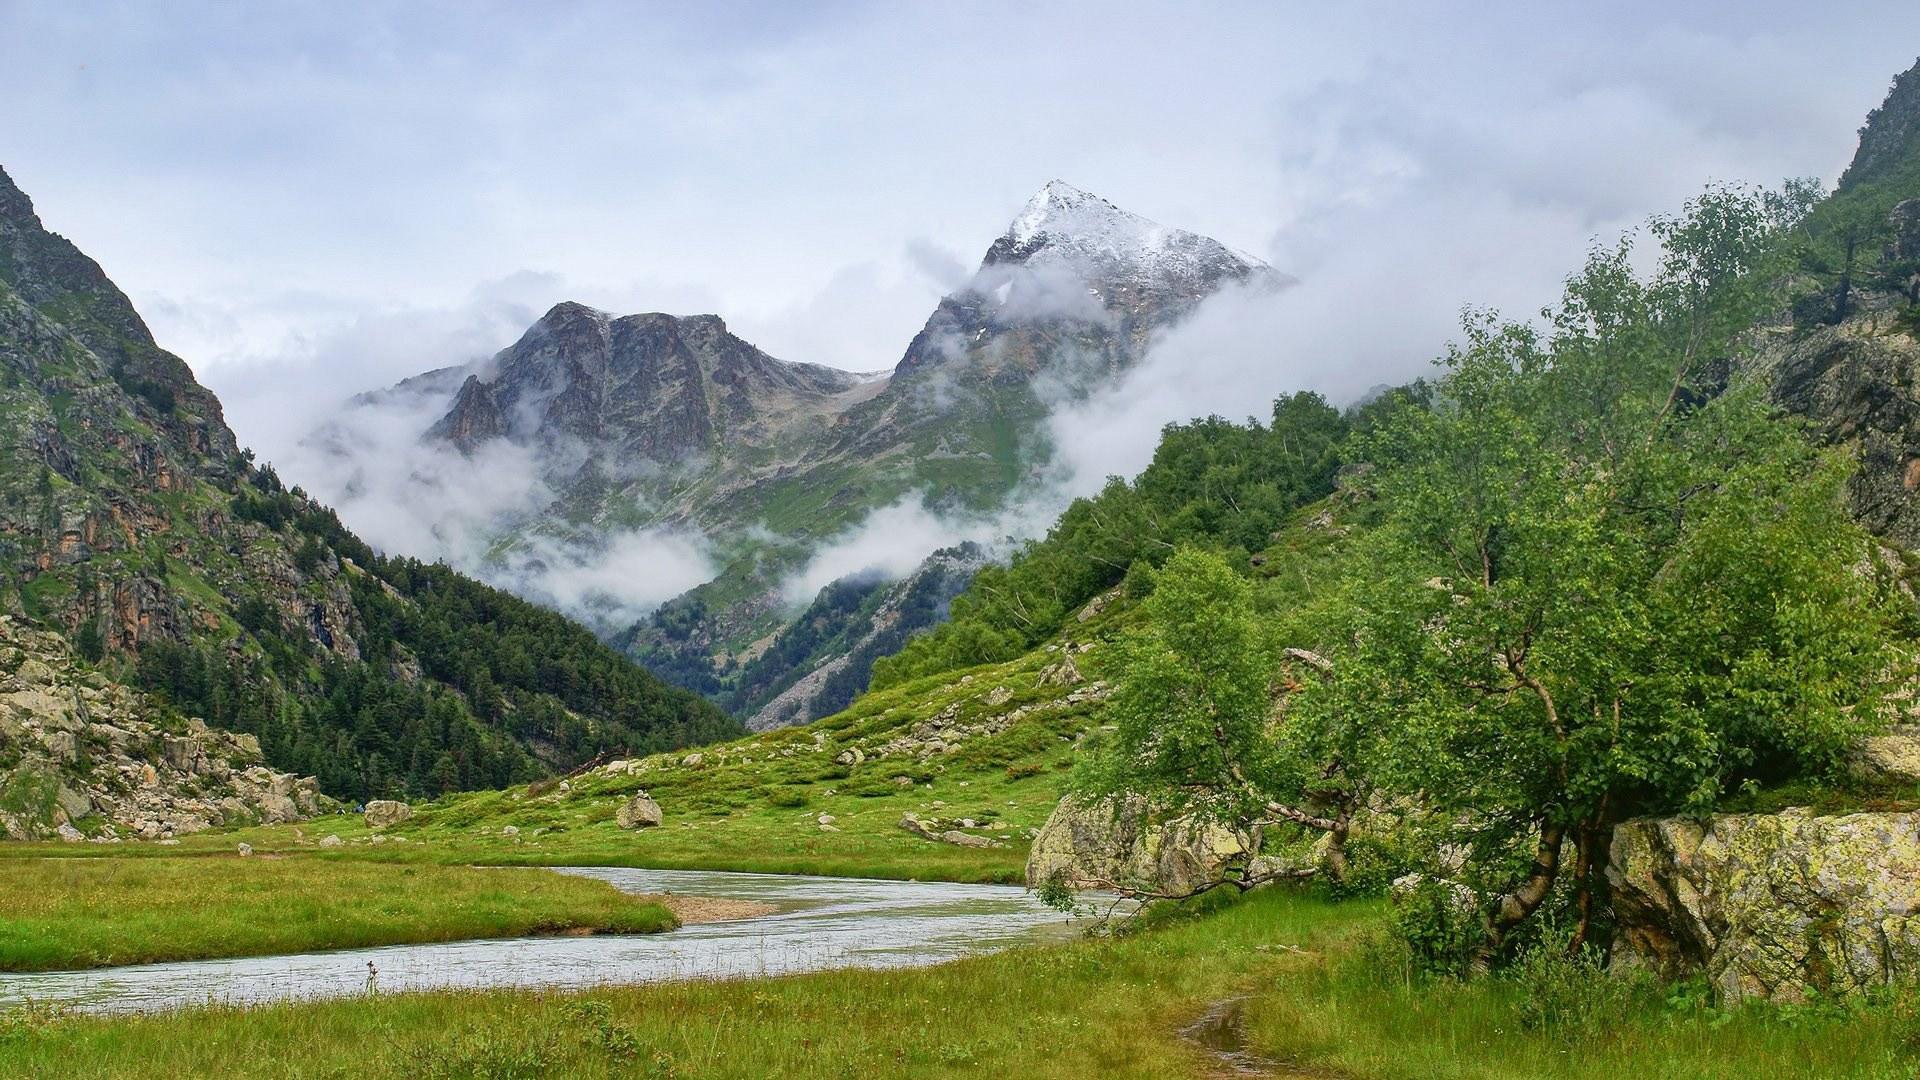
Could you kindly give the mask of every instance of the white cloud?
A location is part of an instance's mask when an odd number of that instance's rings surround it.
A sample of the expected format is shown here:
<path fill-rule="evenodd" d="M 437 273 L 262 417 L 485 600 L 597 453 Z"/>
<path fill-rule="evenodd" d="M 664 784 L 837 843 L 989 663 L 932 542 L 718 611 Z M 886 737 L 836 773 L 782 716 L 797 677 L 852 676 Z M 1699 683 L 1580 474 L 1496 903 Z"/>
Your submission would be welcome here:
<path fill-rule="evenodd" d="M 1854 129 L 1920 41 L 1920 8 L 1910 3 L 1759 4 L 1730 20 L 1723 4 L 1483 5 L 1470 20 L 1432 5 L 1221 5 L 1199 20 L 1182 4 L 1096 4 L 662 6 L 636 19 L 625 4 L 459 10 L 414 5 L 261 9 L 211 3 L 0 5 L 0 97 L 36 103 L 9 116 L 6 165 L 54 227 L 92 253 L 223 399 L 239 435 L 385 548 L 472 562 L 482 521 L 539 506 L 548 495 L 533 464 L 508 449 L 467 470 L 410 441 L 434 400 L 361 411 L 348 437 L 375 468 L 344 468 L 296 442 L 346 396 L 503 348 L 552 302 L 571 298 L 613 311 L 714 312 L 771 355 L 866 370 L 892 366 L 940 293 L 953 289 L 1034 188 L 1058 175 L 1147 216 L 1257 251 L 1301 284 L 1276 295 L 1225 294 L 1161 340 L 1130 379 L 1055 416 L 1061 471 L 1026 497 L 1035 508 L 1145 464 L 1163 423 L 1209 412 L 1264 415 L 1271 398 L 1304 386 L 1338 399 L 1422 373 L 1468 302 L 1524 313 L 1550 297 L 1589 241 L 1677 203 L 1706 180 L 1838 174 Z M 702 570 L 700 546 L 679 535 L 624 536 L 599 552 L 549 551 L 520 565 L 563 603 L 637 605 Z M 909 499 L 834 544 L 804 576 L 900 566 L 951 539 L 1037 532 L 1052 513 L 946 520 Z M 1010 304 L 1078 311 L 1072 290 L 999 282 Z"/>

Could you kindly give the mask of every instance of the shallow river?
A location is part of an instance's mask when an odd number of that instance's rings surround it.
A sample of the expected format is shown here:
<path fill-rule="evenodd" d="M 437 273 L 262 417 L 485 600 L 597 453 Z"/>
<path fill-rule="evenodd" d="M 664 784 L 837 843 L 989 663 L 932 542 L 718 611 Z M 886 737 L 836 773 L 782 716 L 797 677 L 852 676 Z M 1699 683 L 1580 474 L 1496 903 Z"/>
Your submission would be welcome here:
<path fill-rule="evenodd" d="M 1046 908 L 1020 887 L 896 882 L 837 878 L 617 868 L 568 868 L 562 871 L 605 880 L 627 891 L 741 898 L 776 904 L 777 913 L 750 919 L 693 925 L 668 933 L 629 936 L 545 937 L 396 946 L 306 954 L 183 962 L 44 973 L 0 973 L 0 1008 L 29 999 L 98 1012 L 145 1011 L 213 1003 L 256 1003 L 292 998 L 334 997 L 367 992 L 371 962 L 378 991 L 457 987 L 573 987 L 707 977 L 741 977 L 849 967 L 888 967 L 930 964 L 1071 932 L 1061 914 Z"/>

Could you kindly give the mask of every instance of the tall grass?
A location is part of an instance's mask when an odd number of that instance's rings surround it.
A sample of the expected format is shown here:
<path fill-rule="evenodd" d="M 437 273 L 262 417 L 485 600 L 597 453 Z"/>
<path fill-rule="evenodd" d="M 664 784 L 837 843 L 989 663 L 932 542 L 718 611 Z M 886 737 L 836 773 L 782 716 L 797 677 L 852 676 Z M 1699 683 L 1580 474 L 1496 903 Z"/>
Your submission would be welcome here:
<path fill-rule="evenodd" d="M 334 1076 L 835 1077 L 905 1076 L 1166 1077 L 1203 1073 L 1211 1062 L 1178 1033 L 1213 1002 L 1244 995 L 1248 1036 L 1258 1052 L 1310 1075 L 1361 1077 L 1911 1077 L 1920 1061 L 1911 1040 L 1913 1009 L 1896 995 L 1850 1008 L 1713 1010 L 1645 988 L 1605 992 L 1594 1010 L 1564 1001 L 1546 1013 L 1528 1006 L 1539 974 L 1467 985 L 1402 979 L 1355 948 L 1382 921 L 1378 903 L 1331 903 L 1306 894 L 1269 892 L 1205 916 L 1169 919 L 1126 938 L 1029 947 L 928 969 L 885 972 L 848 971 L 730 982 L 696 982 L 570 994 L 502 991 L 388 995 L 313 1004 L 206 1010 L 135 1019 L 24 1017 L 0 1026 L 0 1075 L 117 1077 L 164 1075 Z"/>
<path fill-rule="evenodd" d="M 224 856 L 15 860 L 0 864 L 0 970 L 42 970 L 583 930 L 631 933 L 660 931 L 674 926 L 672 914 L 658 904 L 636 900 L 604 882 L 538 870 L 390 864 L 294 857 L 276 858 Z"/>

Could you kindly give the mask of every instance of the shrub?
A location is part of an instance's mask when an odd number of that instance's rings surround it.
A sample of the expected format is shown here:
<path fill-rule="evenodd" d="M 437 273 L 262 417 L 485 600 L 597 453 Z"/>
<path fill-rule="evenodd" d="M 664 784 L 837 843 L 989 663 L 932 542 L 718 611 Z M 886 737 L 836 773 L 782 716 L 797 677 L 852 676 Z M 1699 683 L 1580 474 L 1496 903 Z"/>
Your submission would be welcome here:
<path fill-rule="evenodd" d="M 1554 1034 L 1569 1039 L 1614 1028 L 1624 1022 L 1634 1003 L 1639 985 L 1627 978 L 1610 975 L 1605 969 L 1601 952 L 1589 945 L 1570 956 L 1561 945 L 1548 941 L 1526 950 L 1505 974 L 1519 992 L 1515 1006 L 1520 1024 L 1524 1029 Z"/>
<path fill-rule="evenodd" d="M 1465 974 L 1470 968 L 1474 952 L 1484 933 L 1476 907 L 1461 891 L 1462 887 L 1456 883 L 1429 878 L 1424 878 L 1396 898 L 1392 930 L 1407 946 L 1407 961 L 1414 970 L 1425 973 L 1454 975 Z"/>

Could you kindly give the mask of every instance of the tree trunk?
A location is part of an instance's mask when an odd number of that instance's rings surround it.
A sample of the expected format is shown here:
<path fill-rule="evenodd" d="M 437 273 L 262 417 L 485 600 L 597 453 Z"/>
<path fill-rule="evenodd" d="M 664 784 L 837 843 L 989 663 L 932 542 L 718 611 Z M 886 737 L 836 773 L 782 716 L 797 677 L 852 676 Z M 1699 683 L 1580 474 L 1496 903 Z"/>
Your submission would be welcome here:
<path fill-rule="evenodd" d="M 1345 884 L 1348 865 L 1346 848 L 1351 822 L 1351 812 L 1343 809 L 1328 832 L 1328 846 L 1323 860 L 1328 879 L 1336 884 Z"/>
<path fill-rule="evenodd" d="M 1486 918 L 1484 938 L 1474 957 L 1474 968 L 1481 971 L 1489 970 L 1498 956 L 1510 931 L 1531 915 L 1549 895 L 1557 875 L 1566 827 L 1542 819 L 1535 859 L 1526 876 L 1517 887 L 1502 896 Z"/>
<path fill-rule="evenodd" d="M 1605 850 L 1610 833 L 1599 820 L 1582 823 L 1576 835 L 1576 861 L 1573 873 L 1577 889 L 1576 904 L 1578 919 L 1575 930 L 1564 949 L 1567 956 L 1577 956 L 1588 939 L 1591 925 L 1597 875 L 1596 856 Z"/>

